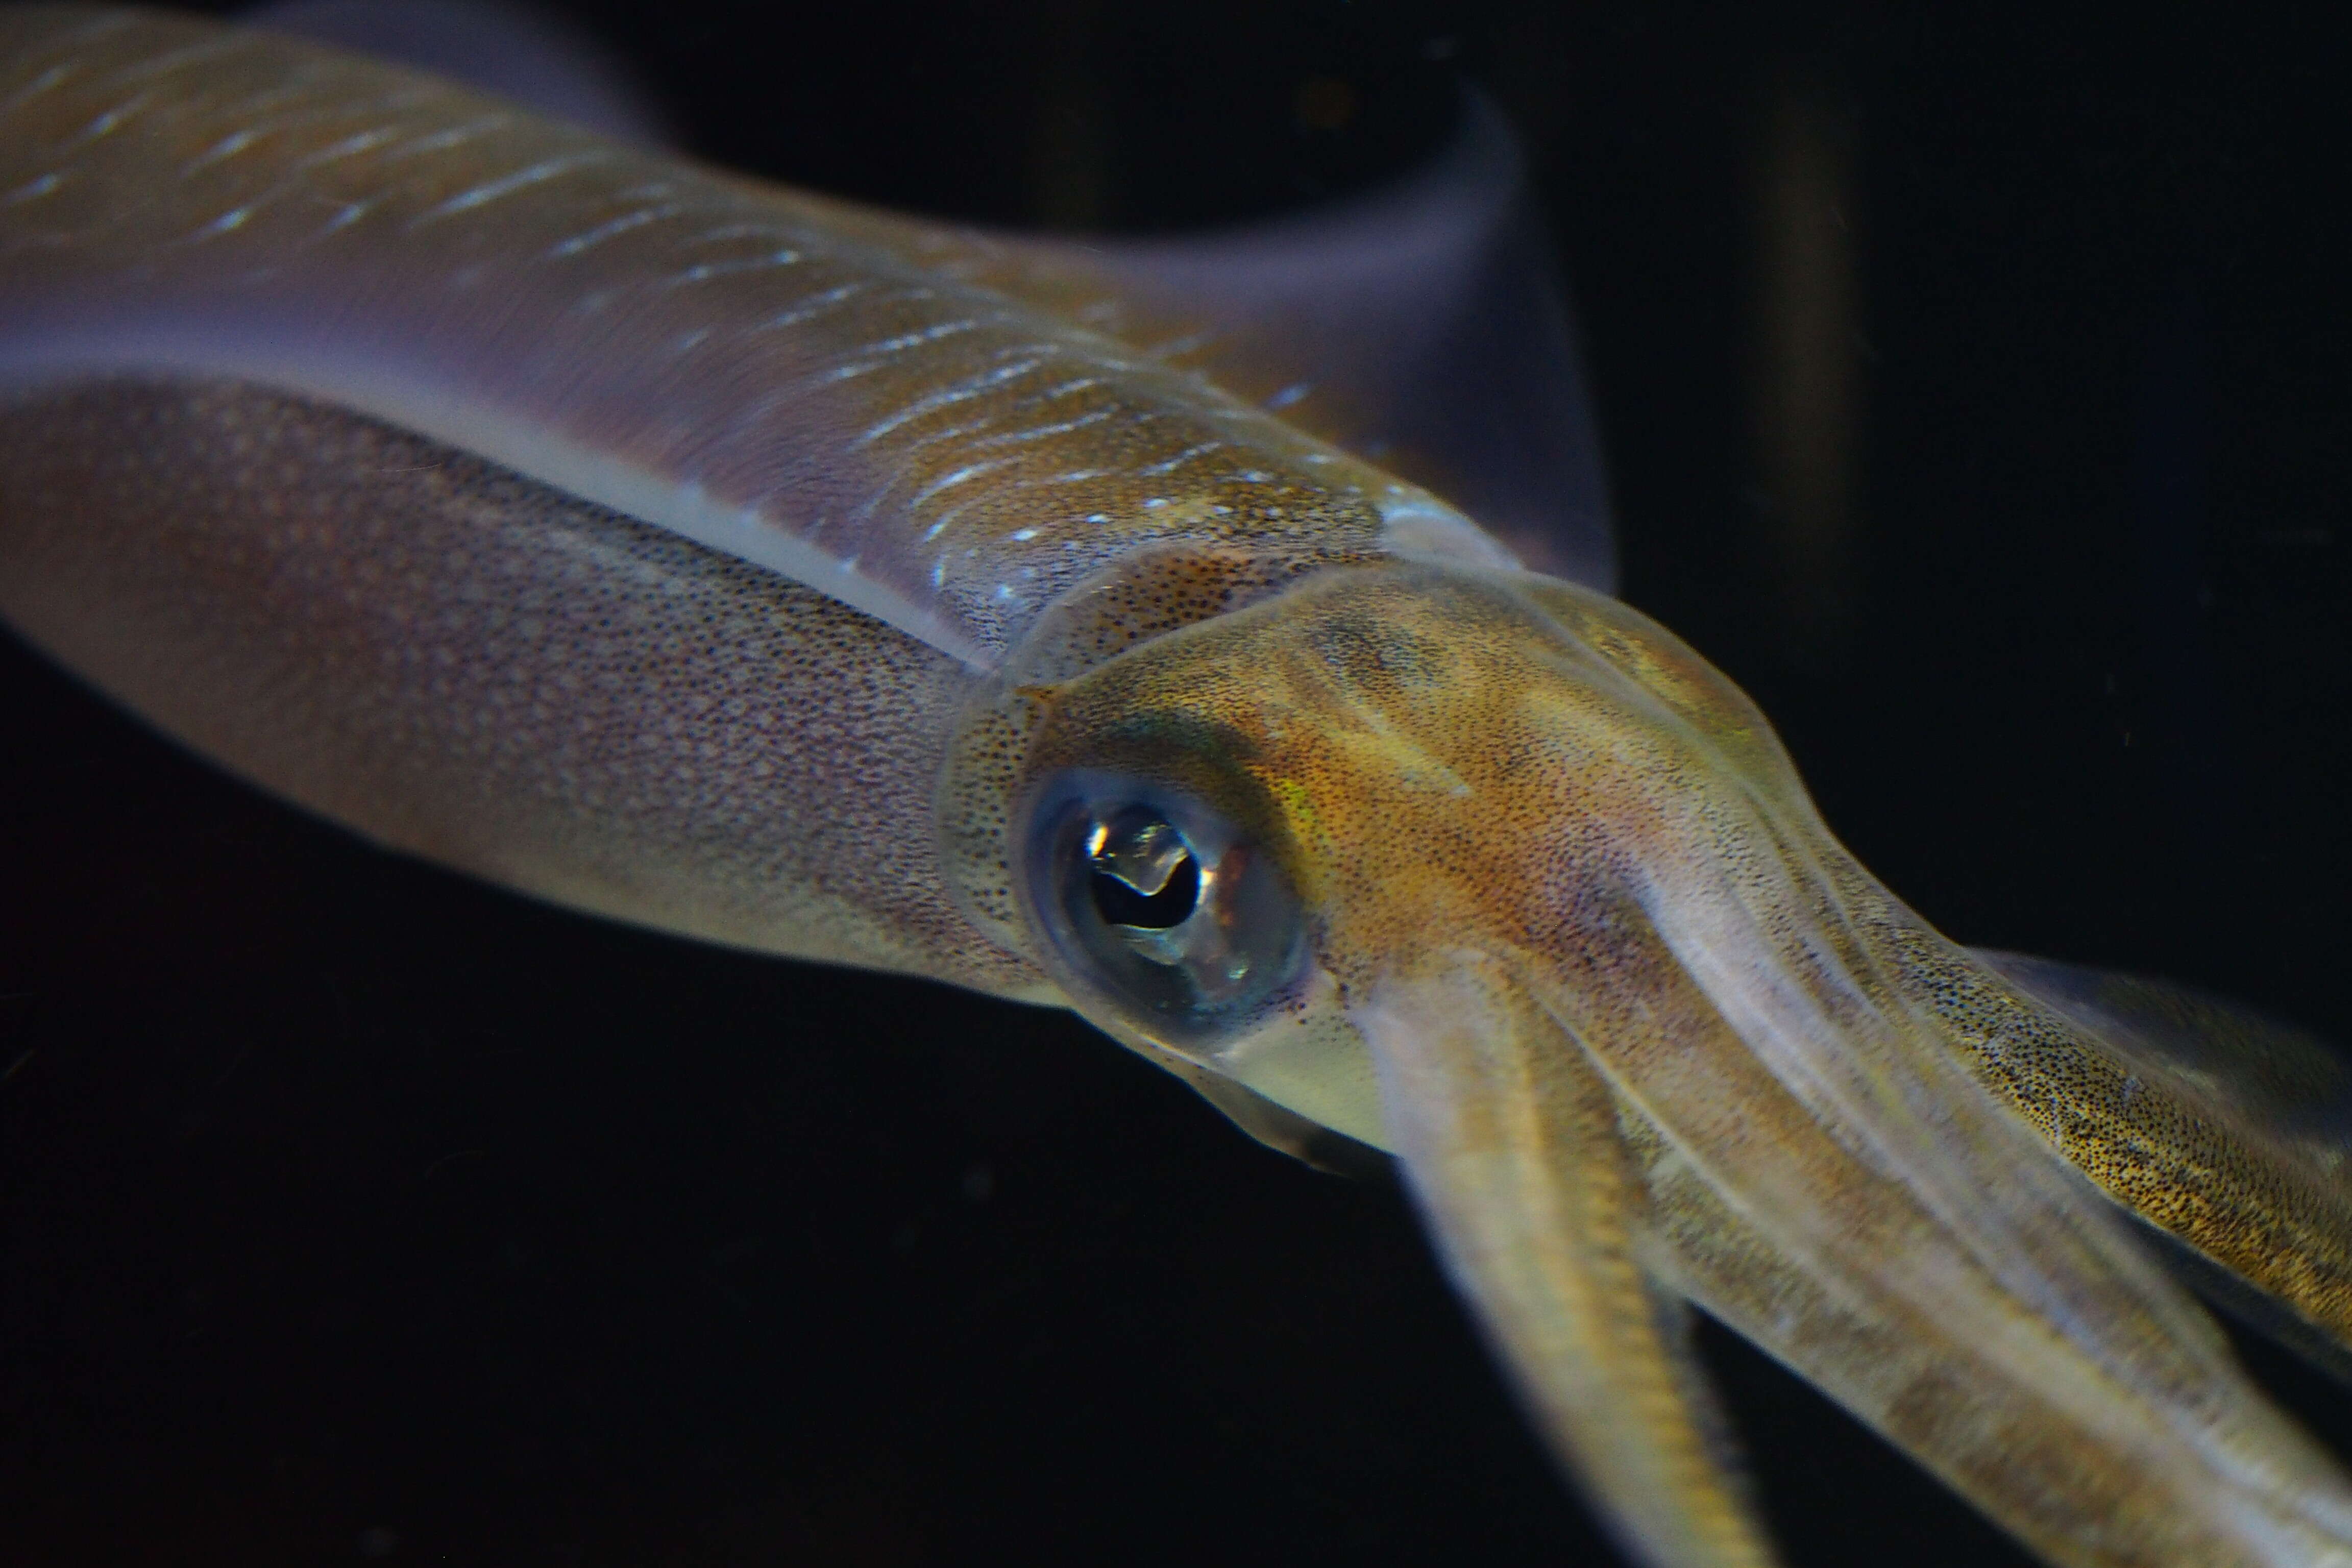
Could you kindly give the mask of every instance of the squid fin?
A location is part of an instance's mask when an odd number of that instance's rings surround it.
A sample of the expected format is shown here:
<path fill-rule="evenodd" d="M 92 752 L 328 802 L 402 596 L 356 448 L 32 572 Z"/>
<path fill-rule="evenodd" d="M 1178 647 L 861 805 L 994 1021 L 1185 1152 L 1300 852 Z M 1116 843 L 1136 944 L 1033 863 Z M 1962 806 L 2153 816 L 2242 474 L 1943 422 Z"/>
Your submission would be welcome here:
<path fill-rule="evenodd" d="M 1015 265 L 984 281 L 1058 309 L 1278 412 L 1284 420 L 1391 469 L 1454 502 L 1532 568 L 1612 592 L 1617 565 L 1600 442 L 1553 251 L 1526 183 L 1523 156 L 1499 112 L 1481 96 L 1465 92 L 1461 127 L 1450 147 L 1388 188 L 1311 212 L 1225 233 L 1145 240 L 994 237 Z"/>

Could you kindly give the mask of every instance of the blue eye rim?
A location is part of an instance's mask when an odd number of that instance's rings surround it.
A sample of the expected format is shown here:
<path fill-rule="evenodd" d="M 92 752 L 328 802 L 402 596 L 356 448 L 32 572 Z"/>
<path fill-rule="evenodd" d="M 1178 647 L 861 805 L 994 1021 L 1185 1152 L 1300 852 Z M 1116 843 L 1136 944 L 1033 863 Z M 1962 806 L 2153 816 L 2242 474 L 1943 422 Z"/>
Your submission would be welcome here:
<path fill-rule="evenodd" d="M 1043 935 L 1048 966 L 1076 1002 L 1091 1002 L 1154 1042 L 1181 1048 L 1204 1047 L 1249 1029 L 1297 991 L 1309 952 L 1304 911 L 1275 855 L 1191 795 L 1150 780 L 1108 770 L 1071 768 L 1048 778 L 1032 795 L 1018 882 L 1033 925 Z M 1118 910 L 1152 910 L 1146 924 L 1117 924 L 1108 914 Z M 1190 910 L 1179 901 L 1189 876 L 1192 897 Z M 1129 881 L 1125 888 L 1103 888 L 1106 878 Z"/>

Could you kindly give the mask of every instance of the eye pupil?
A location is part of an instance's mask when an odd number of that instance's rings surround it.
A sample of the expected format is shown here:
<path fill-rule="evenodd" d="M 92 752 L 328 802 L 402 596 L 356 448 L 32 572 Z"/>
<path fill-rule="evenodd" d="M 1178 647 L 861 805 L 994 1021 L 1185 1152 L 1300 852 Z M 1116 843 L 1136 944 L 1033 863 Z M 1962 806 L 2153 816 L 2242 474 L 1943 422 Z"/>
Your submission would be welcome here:
<path fill-rule="evenodd" d="M 1109 924 L 1155 931 L 1170 930 L 1181 924 L 1193 914 L 1199 900 L 1200 876 L 1197 861 L 1188 854 L 1182 858 L 1156 891 L 1145 892 L 1119 872 L 1104 869 L 1098 861 L 1090 879 L 1094 905 L 1103 920 Z"/>
<path fill-rule="evenodd" d="M 1087 850 L 1091 894 L 1097 914 L 1109 925 L 1161 933 L 1182 924 L 1195 911 L 1201 893 L 1201 871 L 1191 846 L 1177 826 L 1148 809 L 1131 808 L 1097 823 L 1087 837 Z"/>
<path fill-rule="evenodd" d="M 1157 1040 L 1206 1041 L 1248 1026 L 1300 971 L 1306 950 L 1299 908 L 1274 859 L 1220 815 L 1173 792 L 1108 773 L 1073 770 L 1047 780 L 1033 810 L 1028 868 L 1030 903 L 1061 980 L 1072 995 L 1101 1001 Z"/>

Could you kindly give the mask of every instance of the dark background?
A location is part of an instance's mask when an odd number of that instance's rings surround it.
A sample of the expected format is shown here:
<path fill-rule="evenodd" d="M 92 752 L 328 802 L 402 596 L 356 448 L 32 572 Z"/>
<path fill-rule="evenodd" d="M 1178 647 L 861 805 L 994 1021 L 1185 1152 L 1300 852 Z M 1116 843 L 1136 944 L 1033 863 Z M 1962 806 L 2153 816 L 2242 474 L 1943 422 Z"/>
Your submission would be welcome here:
<path fill-rule="evenodd" d="M 0 1559 L 26 1564 L 402 1562 L 503 1564 L 1604 1562 L 1607 1549 L 1526 1433 L 1396 1194 L 1290 1165 L 1073 1019 L 897 981 L 717 952 L 562 914 L 373 851 L 196 764 L 10 643 L 0 657 Z M 1378 181 L 1442 139 L 1457 72 L 1485 81 L 1524 131 L 1580 308 L 1622 518 L 1626 595 L 1716 658 L 1775 715 L 1836 830 L 1898 892 L 1957 938 L 2197 980 L 2352 1040 L 2344 776 L 2352 758 L 2352 336 L 2343 53 L 2310 10 L 1715 6 L 1612 0 L 1587 5 L 580 5 L 661 96 L 687 143 L 719 161 L 883 203 L 992 221 L 1151 230 L 1239 220 Z M 1811 598 L 1790 598 L 1785 534 L 1758 449 L 1760 150 L 1790 82 L 1842 137 L 1859 305 L 1852 526 Z M 1707 1336 L 1791 1563 L 2022 1562 L 1964 1506 L 1758 1355 Z M 2352 1398 L 2252 1346 L 2279 1394 L 2352 1452 Z"/>

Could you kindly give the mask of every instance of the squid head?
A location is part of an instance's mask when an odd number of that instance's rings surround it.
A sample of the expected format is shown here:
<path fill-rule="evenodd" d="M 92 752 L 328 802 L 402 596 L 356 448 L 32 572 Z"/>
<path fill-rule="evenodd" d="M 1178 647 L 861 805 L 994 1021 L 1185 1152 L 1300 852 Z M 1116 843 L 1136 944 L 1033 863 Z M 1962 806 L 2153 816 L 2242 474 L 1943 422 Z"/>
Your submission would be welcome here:
<path fill-rule="evenodd" d="M 1322 566 L 1287 585 L 1281 563 L 1164 557 L 1073 600 L 1038 633 L 960 738 L 941 802 L 950 875 L 974 920 L 1035 951 L 1080 1011 L 1126 1044 L 1183 1072 L 1265 1140 L 1311 1154 L 1318 1127 L 1396 1153 L 1447 1262 L 1569 1460 L 1648 1561 L 1695 1565 L 1769 1561 L 1729 1442 L 1687 1348 L 1684 1302 L 1696 1301 L 1805 1374 L 2059 1562 L 2303 1562 L 2344 1537 L 2344 1496 L 2329 1464 L 2244 1385 L 2213 1327 L 2150 1262 L 2115 1209 L 2039 1135 L 2055 1106 L 2076 1121 L 2078 1164 L 2137 1148 L 2148 1170 L 2183 1166 L 2181 1101 L 1987 959 L 1946 942 L 1876 884 L 1826 832 L 1765 720 L 1736 689 L 1667 632 L 1603 595 L 1525 574 L 1393 560 Z M 2282 1205 L 2324 1231 L 2341 1202 L 2308 1181 Z M 2231 1262 L 2292 1295 L 2296 1266 L 2249 1254 Z M 1172 631 L 1157 623 L 1187 604 L 1202 617 Z"/>

